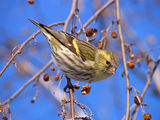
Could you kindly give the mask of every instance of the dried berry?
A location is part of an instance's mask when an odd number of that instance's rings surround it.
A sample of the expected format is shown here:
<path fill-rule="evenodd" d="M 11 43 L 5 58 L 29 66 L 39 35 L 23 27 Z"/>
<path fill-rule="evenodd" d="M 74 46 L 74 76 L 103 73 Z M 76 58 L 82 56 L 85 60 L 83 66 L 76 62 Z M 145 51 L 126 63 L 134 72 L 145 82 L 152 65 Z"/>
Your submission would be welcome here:
<path fill-rule="evenodd" d="M 130 54 L 130 59 L 134 59 L 135 57 L 135 55 L 134 54 Z"/>
<path fill-rule="evenodd" d="M 117 38 L 118 34 L 117 36 L 117 31 L 116 33 L 115 31 L 111 33 L 112 38 Z"/>
<path fill-rule="evenodd" d="M 46 73 L 43 77 L 44 81 L 49 81 L 49 75 L 47 74 Z"/>
<path fill-rule="evenodd" d="M 62 114 L 63 113 L 58 113 L 58 116 L 61 116 Z"/>
<path fill-rule="evenodd" d="M 28 0 L 29 5 L 30 4 L 34 4 L 34 0 Z"/>
<path fill-rule="evenodd" d="M 151 75 L 153 73 L 149 70 L 146 72 Z"/>
<path fill-rule="evenodd" d="M 55 71 L 55 67 L 52 66 L 51 69 L 51 71 Z"/>
<path fill-rule="evenodd" d="M 148 106 L 148 104 L 147 103 L 143 103 L 142 106 Z"/>
<path fill-rule="evenodd" d="M 74 84 L 74 88 L 77 89 L 81 88 L 80 87 L 78 84 Z"/>
<path fill-rule="evenodd" d="M 87 85 L 86 86 L 82 86 L 81 91 L 82 94 L 85 95 L 89 93 L 91 89 L 91 86 Z"/>
<path fill-rule="evenodd" d="M 54 79 L 54 80 L 59 81 L 57 80 L 61 79 L 61 75 L 59 74 L 57 74 Z"/>
<path fill-rule="evenodd" d="M 123 78 L 125 74 L 125 71 L 123 71 L 121 75 Z"/>
<path fill-rule="evenodd" d="M 5 116 L 1 118 L 4 120 L 8 120 L 9 119 Z"/>
<path fill-rule="evenodd" d="M 32 99 L 30 102 L 33 103 L 36 101 Z"/>
<path fill-rule="evenodd" d="M 140 94 L 140 91 L 138 90 L 136 90 L 136 93 Z"/>
<path fill-rule="evenodd" d="M 135 68 L 135 62 L 131 60 L 130 60 L 128 61 L 127 62 L 127 66 L 132 69 Z"/>
<path fill-rule="evenodd" d="M 93 28 L 88 28 L 86 31 L 86 36 L 88 37 L 92 37 L 99 31 L 97 29 Z"/>
<path fill-rule="evenodd" d="M 142 102 L 142 97 L 138 96 L 135 96 L 134 99 L 135 104 L 140 105 Z"/>
<path fill-rule="evenodd" d="M 144 113 L 143 116 L 144 120 L 151 120 L 152 117 L 150 113 Z"/>

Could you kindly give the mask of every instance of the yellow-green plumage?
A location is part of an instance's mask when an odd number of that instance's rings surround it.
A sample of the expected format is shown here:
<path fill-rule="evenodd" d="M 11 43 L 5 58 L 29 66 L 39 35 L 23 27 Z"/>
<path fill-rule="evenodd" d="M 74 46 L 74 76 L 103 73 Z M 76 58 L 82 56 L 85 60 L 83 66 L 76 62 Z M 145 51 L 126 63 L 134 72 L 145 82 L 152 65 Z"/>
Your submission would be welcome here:
<path fill-rule="evenodd" d="M 73 79 L 80 81 L 84 81 L 89 83 L 92 82 L 103 80 L 105 79 L 114 73 L 118 65 L 118 60 L 116 56 L 110 51 L 101 50 L 96 48 L 96 47 L 89 43 L 84 40 L 75 37 L 62 31 L 57 31 L 50 28 L 31 19 L 29 19 L 32 23 L 39 27 L 43 34 L 45 35 L 52 50 L 53 60 L 58 69 L 66 76 Z"/>

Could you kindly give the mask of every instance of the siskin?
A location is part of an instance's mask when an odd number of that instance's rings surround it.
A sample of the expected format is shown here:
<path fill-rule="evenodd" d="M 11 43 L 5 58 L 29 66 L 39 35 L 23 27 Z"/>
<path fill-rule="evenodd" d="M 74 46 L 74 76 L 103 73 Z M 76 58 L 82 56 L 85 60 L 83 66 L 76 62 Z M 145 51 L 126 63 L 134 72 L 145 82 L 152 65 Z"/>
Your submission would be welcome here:
<path fill-rule="evenodd" d="M 62 31 L 57 31 L 50 28 L 31 19 L 29 19 L 32 23 L 39 27 L 41 31 L 46 37 L 51 48 L 53 57 L 53 61 L 59 70 L 66 76 L 70 78 L 74 79 L 78 81 L 84 81 L 88 83 L 103 80 L 110 76 L 110 75 L 115 74 L 115 70 L 117 69 L 118 65 L 118 59 L 116 55 L 110 51 L 102 50 L 99 49 L 94 46 L 86 41 L 75 37 L 70 34 L 66 33 Z"/>

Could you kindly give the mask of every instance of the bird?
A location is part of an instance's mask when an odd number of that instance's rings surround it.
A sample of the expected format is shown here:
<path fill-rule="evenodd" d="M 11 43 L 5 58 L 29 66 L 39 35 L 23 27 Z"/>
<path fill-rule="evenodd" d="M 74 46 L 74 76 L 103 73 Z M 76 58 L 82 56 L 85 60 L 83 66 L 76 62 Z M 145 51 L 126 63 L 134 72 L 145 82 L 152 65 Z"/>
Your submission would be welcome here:
<path fill-rule="evenodd" d="M 90 83 L 103 80 L 114 74 L 119 64 L 117 56 L 111 51 L 99 49 L 90 43 L 85 40 L 76 37 L 70 34 L 63 31 L 58 31 L 50 28 L 45 25 L 42 24 L 37 22 L 32 19 L 28 18 L 28 20 L 38 27 L 47 39 L 51 49 L 53 61 L 56 66 L 66 77 L 82 82 Z"/>

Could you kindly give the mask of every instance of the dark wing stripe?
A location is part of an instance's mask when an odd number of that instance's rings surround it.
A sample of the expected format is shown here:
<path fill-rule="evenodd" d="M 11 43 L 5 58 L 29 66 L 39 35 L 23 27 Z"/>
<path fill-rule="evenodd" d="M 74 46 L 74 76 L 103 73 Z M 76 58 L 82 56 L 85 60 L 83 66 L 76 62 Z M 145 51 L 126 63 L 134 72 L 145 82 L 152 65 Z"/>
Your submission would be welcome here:
<path fill-rule="evenodd" d="M 58 38 L 54 35 L 47 29 L 45 28 L 49 28 L 48 27 L 42 24 L 39 24 L 39 26 L 46 30 L 49 34 L 50 34 L 63 45 L 65 46 L 63 42 L 62 42 L 58 39 L 56 39 Z"/>
<path fill-rule="evenodd" d="M 39 26 L 43 28 L 46 32 L 52 36 L 60 43 L 67 48 L 76 55 L 78 55 L 83 59 L 81 60 L 85 61 L 87 60 L 87 56 L 93 60 L 94 60 L 93 53 L 94 55 L 95 48 L 93 46 L 86 42 L 76 38 L 71 35 L 66 33 L 62 31 L 57 31 L 53 30 L 42 24 L 39 24 Z M 76 49 L 73 44 L 73 39 L 77 39 L 80 44 L 80 45 L 77 46 L 79 47 L 84 46 L 84 49 L 80 49 L 82 48 L 78 49 L 80 50 L 80 54 L 77 53 Z"/>
<path fill-rule="evenodd" d="M 68 46 L 68 45 L 64 43 L 60 40 L 47 29 L 48 27 L 42 24 L 39 24 L 39 26 L 46 30 L 49 34 L 50 34 L 64 46 L 74 53 L 75 54 L 77 55 L 76 49 L 74 47 L 72 42 L 73 38 L 69 35 L 71 34 L 68 34 L 62 31 L 59 31 L 60 33 L 65 35 L 66 37 L 71 38 L 72 38 L 72 40 L 70 39 L 63 38 L 67 40 L 64 40 L 72 45 L 73 46 Z M 83 55 L 82 59 L 85 60 L 84 56 Z M 69 58 L 68 55 L 67 57 Z M 58 31 L 57 30 L 57 32 L 58 32 Z M 45 34 L 44 33 L 44 35 L 45 35 Z"/>

